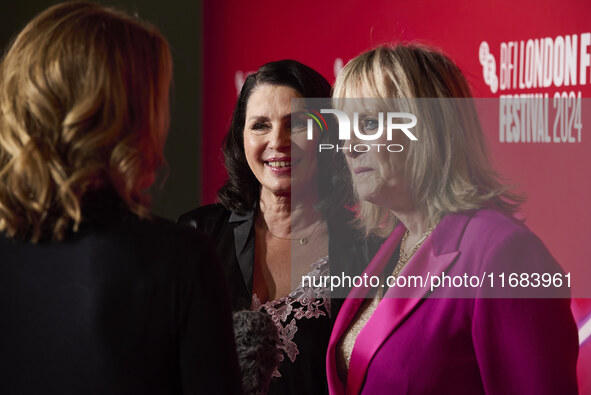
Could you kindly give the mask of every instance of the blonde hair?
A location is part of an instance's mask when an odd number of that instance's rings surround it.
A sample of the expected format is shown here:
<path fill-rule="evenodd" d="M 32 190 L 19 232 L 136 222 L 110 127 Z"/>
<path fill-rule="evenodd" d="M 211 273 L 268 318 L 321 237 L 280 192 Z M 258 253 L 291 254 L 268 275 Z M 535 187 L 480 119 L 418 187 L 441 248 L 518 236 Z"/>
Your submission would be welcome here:
<path fill-rule="evenodd" d="M 399 45 L 395 47 L 379 47 L 362 54 L 351 60 L 338 76 L 334 86 L 333 96 L 336 106 L 340 105 L 339 98 L 355 97 L 362 87 L 374 98 L 401 98 L 409 104 L 420 121 L 415 130 L 419 142 L 405 146 L 406 162 L 405 169 L 411 195 L 415 205 L 425 213 L 428 222 L 433 225 L 443 216 L 448 213 L 481 208 L 490 203 L 510 212 L 516 211 L 524 199 L 523 195 L 512 192 L 490 165 L 487 149 L 469 86 L 460 70 L 448 57 L 432 49 L 415 45 Z M 398 221 L 390 210 L 362 200 L 358 205 L 357 226 L 368 234 L 387 236 Z M 433 100 L 408 100 L 404 98 L 433 98 Z"/>
<path fill-rule="evenodd" d="M 149 198 L 145 191 L 152 182 L 155 170 L 163 161 L 163 151 L 169 119 L 168 100 L 172 71 L 172 63 L 168 43 L 155 27 L 122 13 L 93 3 L 73 2 L 53 6 L 36 17 L 20 32 L 0 64 L 0 230 L 10 237 L 35 241 L 49 236 L 59 241 L 70 228 L 76 230 L 83 218 L 83 198 L 90 192 L 100 190 L 114 190 L 131 211 L 140 216 L 148 216 Z"/>

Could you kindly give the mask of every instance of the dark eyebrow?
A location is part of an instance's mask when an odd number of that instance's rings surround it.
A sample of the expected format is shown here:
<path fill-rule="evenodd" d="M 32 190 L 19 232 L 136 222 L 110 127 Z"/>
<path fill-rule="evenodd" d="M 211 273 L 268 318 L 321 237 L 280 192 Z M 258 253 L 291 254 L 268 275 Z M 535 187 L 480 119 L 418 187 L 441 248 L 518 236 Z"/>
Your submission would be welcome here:
<path fill-rule="evenodd" d="M 253 115 L 247 119 L 247 122 L 255 121 L 262 122 L 268 122 L 269 120 L 270 119 L 266 116 L 258 115 Z"/>
<path fill-rule="evenodd" d="M 246 122 L 254 122 L 252 121 L 259 122 L 269 122 L 270 118 L 268 116 L 260 115 L 253 115 L 246 120 Z M 285 114 L 282 118 L 283 121 L 288 120 L 295 116 L 299 116 L 304 115 L 304 111 L 297 111 L 299 112 L 289 113 Z"/>
<path fill-rule="evenodd" d="M 306 117 L 306 111 L 302 110 L 298 111 L 296 111 L 292 113 L 287 114 L 282 118 L 285 120 L 289 120 L 292 118 L 297 118 Z"/>

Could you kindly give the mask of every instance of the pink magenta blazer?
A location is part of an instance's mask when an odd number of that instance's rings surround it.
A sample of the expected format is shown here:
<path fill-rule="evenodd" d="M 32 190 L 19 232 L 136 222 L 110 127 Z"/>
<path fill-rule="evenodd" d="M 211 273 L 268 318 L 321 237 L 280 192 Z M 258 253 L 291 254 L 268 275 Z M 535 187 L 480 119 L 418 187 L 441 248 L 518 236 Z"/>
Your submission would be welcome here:
<path fill-rule="evenodd" d="M 434 290 L 433 297 L 425 298 L 430 290 L 421 288 L 406 289 L 390 288 L 359 335 L 352 353 L 346 387 L 339 380 L 336 368 L 335 355 L 336 345 L 351 322 L 369 289 L 354 288 L 341 308 L 334 325 L 327 353 L 327 374 L 329 390 L 332 395 L 351 394 L 577 394 L 576 365 L 578 353 L 577 329 L 570 310 L 568 293 L 561 298 L 538 298 L 544 294 L 514 293 L 498 293 L 499 298 L 484 298 L 481 289 L 471 289 L 472 294 L 447 294 L 466 297 L 440 298 L 444 291 Z M 509 215 L 494 209 L 482 210 L 446 215 L 402 272 L 404 276 L 429 273 L 434 277 L 444 272 L 452 276 L 467 273 L 486 273 L 539 272 L 562 273 L 559 266 L 543 244 L 526 226 Z M 405 229 L 400 223 L 381 247 L 364 272 L 369 275 L 380 274 L 401 241 Z"/>

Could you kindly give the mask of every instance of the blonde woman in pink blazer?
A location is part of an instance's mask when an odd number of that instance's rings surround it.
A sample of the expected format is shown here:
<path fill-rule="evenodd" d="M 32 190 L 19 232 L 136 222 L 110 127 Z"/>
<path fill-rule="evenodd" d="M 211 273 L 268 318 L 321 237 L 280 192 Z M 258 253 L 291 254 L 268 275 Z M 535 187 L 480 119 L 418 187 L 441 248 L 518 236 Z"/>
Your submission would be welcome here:
<path fill-rule="evenodd" d="M 387 238 L 365 271 L 368 276 L 377 276 L 381 281 L 412 276 L 448 277 L 481 276 L 528 272 L 564 274 L 544 245 L 523 223 L 512 217 L 523 199 L 510 191 L 490 166 L 480 125 L 471 99 L 442 99 L 471 97 L 470 89 L 461 72 L 449 58 L 428 48 L 413 46 L 398 46 L 394 48 L 379 47 L 351 60 L 336 80 L 333 97 L 337 109 L 358 112 L 358 131 L 343 145 L 358 202 L 358 225 L 368 235 L 376 234 Z M 336 318 L 327 353 L 327 376 L 330 394 L 576 394 L 577 331 L 570 311 L 568 291 L 542 292 L 524 288 L 502 293 L 496 288 L 471 286 L 458 288 L 421 286 L 409 287 L 359 287 L 352 290 Z M 406 100 L 417 119 L 417 125 L 410 131 L 417 140 L 413 141 L 398 130 L 388 142 L 385 132 L 374 144 L 399 144 L 402 149 L 394 153 L 384 149 L 346 149 L 365 142 L 357 134 L 375 134 L 381 125 L 377 114 L 387 112 L 388 98 L 436 98 L 429 101 Z M 340 98 L 363 98 L 355 106 Z"/>

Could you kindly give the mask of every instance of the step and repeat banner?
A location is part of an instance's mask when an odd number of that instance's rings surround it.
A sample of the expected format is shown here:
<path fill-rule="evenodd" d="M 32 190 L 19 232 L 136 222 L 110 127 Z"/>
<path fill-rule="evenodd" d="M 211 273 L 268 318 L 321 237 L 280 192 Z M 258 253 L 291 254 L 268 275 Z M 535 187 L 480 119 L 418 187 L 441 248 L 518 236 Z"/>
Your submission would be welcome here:
<path fill-rule="evenodd" d="M 591 116 L 587 110 L 591 109 L 591 3 L 585 0 L 543 1 L 480 1 L 393 0 L 362 1 L 358 0 L 281 2 L 266 0 L 220 1 L 204 1 L 204 73 L 203 90 L 204 116 L 202 132 L 203 203 L 212 203 L 226 176 L 222 163 L 221 146 L 237 95 L 246 76 L 266 62 L 288 58 L 297 60 L 319 71 L 332 83 L 346 62 L 363 51 L 378 45 L 412 41 L 437 48 L 452 58 L 463 71 L 472 87 L 474 97 L 496 99 L 497 113 L 484 127 L 494 164 L 504 178 L 527 194 L 528 199 L 520 214 L 529 226 L 544 242 L 566 271 L 577 269 L 575 275 L 591 278 L 591 258 L 584 246 L 591 244 Z M 578 324 L 581 347 L 579 373 L 581 393 L 591 393 L 591 303 L 589 299 L 573 299 L 572 309 Z"/>

